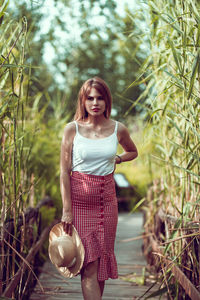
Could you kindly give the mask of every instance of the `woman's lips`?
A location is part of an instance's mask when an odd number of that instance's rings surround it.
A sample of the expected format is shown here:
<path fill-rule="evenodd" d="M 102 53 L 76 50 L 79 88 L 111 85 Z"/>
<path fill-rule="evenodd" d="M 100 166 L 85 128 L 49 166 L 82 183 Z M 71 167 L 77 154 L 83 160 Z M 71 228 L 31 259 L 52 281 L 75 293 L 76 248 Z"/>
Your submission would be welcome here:
<path fill-rule="evenodd" d="M 92 111 L 97 112 L 100 110 L 98 108 L 94 108 L 93 110 L 92 108 Z"/>

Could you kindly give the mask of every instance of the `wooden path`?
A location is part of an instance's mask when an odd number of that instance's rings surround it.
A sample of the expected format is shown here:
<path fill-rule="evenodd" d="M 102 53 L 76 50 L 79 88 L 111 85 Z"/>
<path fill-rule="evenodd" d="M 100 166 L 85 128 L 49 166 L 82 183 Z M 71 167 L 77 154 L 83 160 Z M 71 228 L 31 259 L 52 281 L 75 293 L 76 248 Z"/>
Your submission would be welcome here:
<path fill-rule="evenodd" d="M 115 251 L 118 263 L 119 278 L 116 280 L 109 279 L 106 283 L 103 300 L 122 300 L 145 299 L 146 296 L 154 292 L 152 290 L 143 297 L 141 297 L 148 289 L 151 283 L 147 281 L 145 285 L 137 285 L 138 281 L 142 281 L 143 277 L 142 274 L 145 270 L 146 262 L 142 253 L 142 239 L 133 239 L 133 238 L 141 235 L 142 231 L 143 217 L 141 213 L 128 214 L 120 212 L 119 217 Z M 43 270 L 39 278 L 45 292 L 41 292 L 39 285 L 36 286 L 33 293 L 29 299 L 32 300 L 60 300 L 67 299 L 71 300 L 76 299 L 76 300 L 83 299 L 81 291 L 80 280 L 80 276 L 70 279 L 66 279 L 60 275 L 53 265 L 48 260 L 44 265 Z M 152 298 L 156 300 L 156 297 Z"/>

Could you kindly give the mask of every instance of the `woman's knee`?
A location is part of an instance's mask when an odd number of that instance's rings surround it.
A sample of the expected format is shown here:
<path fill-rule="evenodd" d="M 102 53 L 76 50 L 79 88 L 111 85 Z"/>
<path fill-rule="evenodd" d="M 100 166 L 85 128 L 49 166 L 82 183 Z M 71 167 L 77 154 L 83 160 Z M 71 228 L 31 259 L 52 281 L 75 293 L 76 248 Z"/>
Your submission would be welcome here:
<path fill-rule="evenodd" d="M 95 261 L 90 263 L 85 267 L 84 268 L 82 271 L 81 275 L 83 275 L 80 277 L 84 278 L 83 277 L 87 278 L 95 276 L 97 276 L 98 264 L 98 260 Z"/>

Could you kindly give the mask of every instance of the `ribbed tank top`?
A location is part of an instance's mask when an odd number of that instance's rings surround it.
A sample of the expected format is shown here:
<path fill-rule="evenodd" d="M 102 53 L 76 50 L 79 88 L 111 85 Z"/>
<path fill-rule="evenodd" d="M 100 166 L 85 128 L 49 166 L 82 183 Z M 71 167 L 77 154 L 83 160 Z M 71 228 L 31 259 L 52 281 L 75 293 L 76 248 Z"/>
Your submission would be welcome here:
<path fill-rule="evenodd" d="M 72 152 L 72 171 L 77 171 L 82 173 L 103 176 L 110 174 L 114 171 L 115 159 L 116 154 L 117 150 L 118 140 L 117 136 L 118 122 L 116 122 L 114 132 L 110 136 L 103 138 L 97 139 L 93 139 L 87 138 L 83 136 L 79 133 L 78 127 L 78 123 L 74 120 L 76 127 L 76 134 L 74 138 Z"/>

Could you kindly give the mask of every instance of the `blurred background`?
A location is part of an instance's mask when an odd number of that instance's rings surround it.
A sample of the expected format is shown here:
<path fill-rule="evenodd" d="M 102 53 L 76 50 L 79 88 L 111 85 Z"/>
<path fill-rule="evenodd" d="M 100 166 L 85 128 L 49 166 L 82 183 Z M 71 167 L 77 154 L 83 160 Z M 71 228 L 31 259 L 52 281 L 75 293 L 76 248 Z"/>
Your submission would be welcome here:
<path fill-rule="evenodd" d="M 23 92 L 26 97 L 26 110 L 30 110 L 29 120 L 26 121 L 26 134 L 29 125 L 32 140 L 25 138 L 26 146 L 32 145 L 30 150 L 28 172 L 34 183 L 34 194 L 32 198 L 35 203 L 45 195 L 51 196 L 56 202 L 57 207 L 61 206 L 59 187 L 59 155 L 61 138 L 65 124 L 72 120 L 75 111 L 78 92 L 83 82 L 92 76 L 100 76 L 106 81 L 112 91 L 113 101 L 112 118 L 125 123 L 129 128 L 132 136 L 139 149 L 140 156 L 136 163 L 127 163 L 116 170 L 125 174 L 131 184 L 135 186 L 137 192 L 132 200 L 134 202 L 144 197 L 148 185 L 152 180 L 152 174 L 149 170 L 149 166 L 142 157 L 146 146 L 142 133 L 145 125 L 144 121 L 149 112 L 145 106 L 146 96 L 140 97 L 145 88 L 145 83 L 132 84 L 141 76 L 141 69 L 150 52 L 148 39 L 146 33 L 148 29 L 146 21 L 148 17 L 147 5 L 138 1 L 75 1 L 61 1 L 47 0 L 45 1 L 10 1 L 7 8 L 4 18 L 8 17 L 12 19 L 12 25 L 10 19 L 10 26 L 14 27 L 17 21 L 25 22 L 26 37 L 21 35 L 15 46 L 15 56 L 19 56 L 20 47 L 25 43 L 23 60 L 26 65 L 24 72 Z"/>
<path fill-rule="evenodd" d="M 10 278 L 21 261 L 17 253 L 21 253 L 25 256 L 40 234 L 55 219 L 59 220 L 61 215 L 61 201 L 59 181 L 59 160 L 61 139 L 65 125 L 72 120 L 75 111 L 78 92 L 83 82 L 93 76 L 102 77 L 109 85 L 113 98 L 112 118 L 123 122 L 128 128 L 139 152 L 138 159 L 117 166 L 116 173 L 121 174 L 116 182 L 120 200 L 130 198 L 125 209 L 131 212 L 141 208 L 145 213 L 145 228 L 146 233 L 155 231 L 155 218 L 161 207 L 165 214 L 177 219 L 173 229 L 160 230 L 160 240 L 178 236 L 187 222 L 199 223 L 199 185 L 200 171 L 199 150 L 200 146 L 199 121 L 200 43 L 200 5 L 198 0 L 163 0 L 144 1 L 134 0 L 87 0 L 83 1 L 73 0 L 1 0 L 0 5 L 0 131 L 1 155 L 0 159 L 1 227 L 1 235 L 3 243 L 1 247 L 1 291 L 3 291 Z M 179 258 L 179 263 L 187 262 L 190 275 L 194 283 L 198 282 L 199 259 L 196 250 L 188 257 L 188 246 L 182 251 L 185 241 L 180 238 L 179 245 L 166 247 L 167 254 Z M 28 233 L 21 229 L 28 208 L 33 208 L 36 214 L 36 223 L 30 226 Z M 44 199 L 50 199 L 51 204 L 44 206 L 39 203 Z M 27 291 L 21 285 L 16 292 L 21 295 Z M 10 236 L 5 239 L 5 235 L 9 230 L 20 242 Z M 45 259 L 46 249 L 40 251 L 40 260 Z M 127 189 L 120 190 L 120 185 L 127 181 Z M 12 257 L 12 264 L 6 257 Z M 175 293 L 181 293 L 177 287 Z M 123 150 L 119 146 L 118 153 Z"/>

